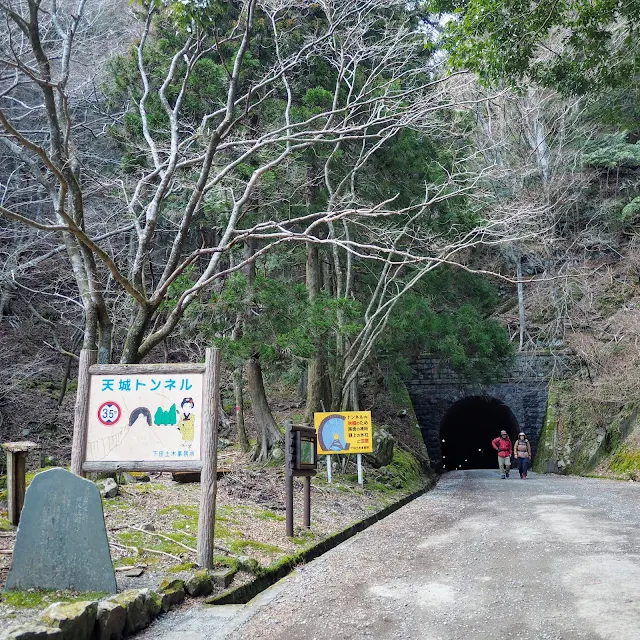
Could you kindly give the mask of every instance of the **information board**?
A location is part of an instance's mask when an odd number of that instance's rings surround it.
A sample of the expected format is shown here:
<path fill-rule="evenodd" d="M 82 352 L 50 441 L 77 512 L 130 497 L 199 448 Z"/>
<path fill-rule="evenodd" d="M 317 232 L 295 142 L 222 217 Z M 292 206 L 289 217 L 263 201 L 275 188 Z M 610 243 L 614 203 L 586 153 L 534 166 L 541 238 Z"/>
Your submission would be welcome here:
<path fill-rule="evenodd" d="M 354 454 L 371 453 L 373 449 L 373 440 L 371 416 L 371 411 L 314 413 L 314 425 L 318 434 L 317 443 L 319 454 Z"/>
<path fill-rule="evenodd" d="M 89 462 L 104 461 L 201 461 L 201 427 L 202 423 L 203 373 L 136 373 L 133 366 L 132 371 L 124 375 L 104 374 L 92 374 L 90 382 L 85 460 Z"/>

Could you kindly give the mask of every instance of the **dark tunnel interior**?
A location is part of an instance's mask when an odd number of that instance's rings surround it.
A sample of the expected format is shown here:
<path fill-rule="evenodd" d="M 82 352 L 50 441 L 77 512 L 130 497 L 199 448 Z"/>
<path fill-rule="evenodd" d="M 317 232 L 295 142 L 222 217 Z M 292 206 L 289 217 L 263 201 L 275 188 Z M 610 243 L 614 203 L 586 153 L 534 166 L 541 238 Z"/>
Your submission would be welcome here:
<path fill-rule="evenodd" d="M 458 401 L 446 413 L 441 423 L 440 432 L 443 470 L 497 468 L 497 454 L 491 445 L 492 440 L 500 435 L 501 430 L 506 430 L 512 442 L 514 442 L 520 429 L 516 418 L 505 404 L 493 398 L 481 396 L 471 396 Z"/>

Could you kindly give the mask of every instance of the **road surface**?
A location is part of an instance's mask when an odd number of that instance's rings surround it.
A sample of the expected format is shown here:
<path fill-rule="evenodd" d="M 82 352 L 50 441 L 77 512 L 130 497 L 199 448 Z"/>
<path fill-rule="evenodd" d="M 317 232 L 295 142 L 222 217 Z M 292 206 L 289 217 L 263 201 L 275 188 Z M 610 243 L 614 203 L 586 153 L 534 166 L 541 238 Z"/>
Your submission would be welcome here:
<path fill-rule="evenodd" d="M 356 638 L 442 640 L 508 639 L 533 640 L 639 640 L 640 632 L 640 484 L 531 474 L 528 479 L 500 479 L 495 471 L 478 470 L 446 473 L 435 489 L 286 578 L 247 606 L 197 607 L 186 613 L 170 613 L 138 637 L 159 640 L 231 639 L 336 640 Z"/>

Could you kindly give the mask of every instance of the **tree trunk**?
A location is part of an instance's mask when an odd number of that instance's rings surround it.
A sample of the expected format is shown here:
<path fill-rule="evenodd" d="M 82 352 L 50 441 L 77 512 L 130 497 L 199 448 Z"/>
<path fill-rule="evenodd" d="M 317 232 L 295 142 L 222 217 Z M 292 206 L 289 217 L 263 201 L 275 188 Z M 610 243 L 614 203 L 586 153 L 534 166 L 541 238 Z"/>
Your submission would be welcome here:
<path fill-rule="evenodd" d="M 268 458 L 275 443 L 281 441 L 283 437 L 277 425 L 269 408 L 264 387 L 263 377 L 258 354 L 254 354 L 247 363 L 247 376 L 248 388 L 255 420 L 258 439 L 254 459 L 261 462 Z"/>
<path fill-rule="evenodd" d="M 360 411 L 359 394 L 359 384 L 358 375 L 355 375 L 350 383 L 346 383 L 344 376 L 339 379 L 339 391 L 340 395 L 337 395 L 337 400 L 340 406 L 336 408 L 342 411 Z M 345 362 L 345 370 L 351 370 L 351 366 L 353 362 L 350 358 Z"/>
<path fill-rule="evenodd" d="M 274 444 L 283 439 L 269 407 L 264 386 L 263 376 L 258 353 L 254 353 L 247 363 L 247 385 L 256 424 L 257 440 L 256 448 L 253 456 L 256 461 L 263 461 L 268 459 Z M 247 261 L 255 254 L 256 246 L 255 239 L 250 239 L 245 242 L 244 251 L 244 257 Z M 255 262 L 250 262 L 243 270 L 247 277 L 251 288 L 254 284 L 256 275 Z"/>
<path fill-rule="evenodd" d="M 519 345 L 519 351 L 523 350 L 526 331 L 526 322 L 524 300 L 524 295 L 522 277 L 522 258 L 520 254 L 516 258 L 517 284 L 518 307 L 519 315 L 520 332 Z"/>
<path fill-rule="evenodd" d="M 98 340 L 97 344 L 98 350 L 98 355 L 97 362 L 100 364 L 107 364 L 111 363 L 112 349 L 113 325 L 105 305 L 102 302 L 102 306 L 97 304 Z"/>
<path fill-rule="evenodd" d="M 150 308 L 144 308 L 139 305 L 131 321 L 126 336 L 125 343 L 120 361 L 121 364 L 137 364 L 140 360 L 139 349 L 142 343 L 152 312 Z"/>
<path fill-rule="evenodd" d="M 307 396 L 304 420 L 308 424 L 313 424 L 313 416 L 314 412 L 328 411 L 330 400 L 326 392 L 327 372 L 327 366 L 323 341 L 316 339 L 314 345 L 316 352 L 315 357 L 308 361 L 307 370 Z M 308 295 L 310 304 L 314 303 L 320 293 L 322 279 L 318 246 L 312 243 L 307 243 L 307 253 L 306 276 Z"/>
<path fill-rule="evenodd" d="M 90 299 L 87 300 L 88 296 L 84 295 L 82 296 L 85 316 L 84 319 L 84 331 L 82 348 L 91 351 L 96 350 L 98 339 L 98 316 L 97 309 Z"/>
<path fill-rule="evenodd" d="M 58 409 L 62 404 L 66 393 L 68 381 L 71 373 L 71 367 L 73 359 L 73 355 L 67 355 L 64 374 L 63 375 L 61 383 L 61 389 L 58 397 L 57 404 Z"/>
<path fill-rule="evenodd" d="M 15 292 L 15 286 L 8 282 L 5 282 L 0 290 L 0 324 L 3 319 L 3 317 L 11 315 L 11 303 L 13 299 Z"/>
<path fill-rule="evenodd" d="M 66 361 L 65 369 L 61 383 L 61 388 L 57 403 L 57 407 L 60 408 L 66 394 L 68 383 L 71 373 L 73 359 L 73 355 L 80 345 L 82 338 L 82 333 L 77 332 L 72 343 L 69 354 Z"/>
<path fill-rule="evenodd" d="M 249 444 L 246 431 L 244 419 L 243 394 L 242 381 L 242 370 L 238 366 L 233 373 L 233 380 L 235 401 L 236 423 L 238 442 L 243 453 L 249 452 Z"/>

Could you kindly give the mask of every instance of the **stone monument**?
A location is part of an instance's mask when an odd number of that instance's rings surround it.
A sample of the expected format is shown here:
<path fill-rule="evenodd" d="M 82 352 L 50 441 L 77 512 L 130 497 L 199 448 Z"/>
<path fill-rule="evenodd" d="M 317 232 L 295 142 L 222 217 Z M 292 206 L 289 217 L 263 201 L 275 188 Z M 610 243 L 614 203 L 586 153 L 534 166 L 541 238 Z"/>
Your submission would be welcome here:
<path fill-rule="evenodd" d="M 95 484 L 59 467 L 37 474 L 27 490 L 17 534 L 11 569 L 8 575 L 5 590 L 47 589 L 85 591 L 116 592 L 116 580 L 109 549 L 100 494 Z"/>

